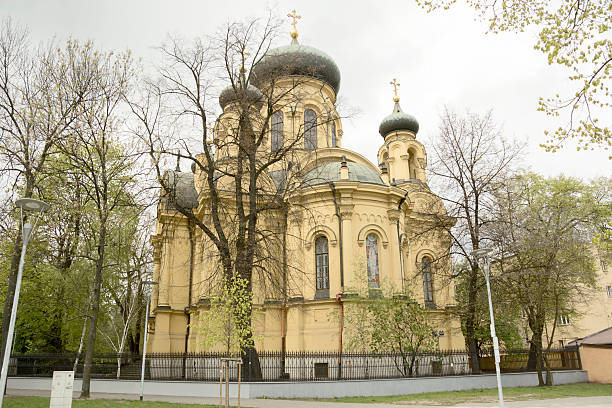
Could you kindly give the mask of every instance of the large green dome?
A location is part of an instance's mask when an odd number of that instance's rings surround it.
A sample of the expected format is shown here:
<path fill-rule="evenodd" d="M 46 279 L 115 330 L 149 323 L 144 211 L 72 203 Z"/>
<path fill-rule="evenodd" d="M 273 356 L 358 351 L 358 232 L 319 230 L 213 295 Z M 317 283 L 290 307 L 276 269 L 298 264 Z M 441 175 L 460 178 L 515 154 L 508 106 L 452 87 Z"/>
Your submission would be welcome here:
<path fill-rule="evenodd" d="M 400 130 L 407 130 L 417 135 L 419 128 L 419 124 L 416 118 L 409 114 L 403 112 L 398 102 L 396 102 L 392 113 L 383 119 L 379 127 L 379 132 L 384 139 L 389 133 Z"/>
<path fill-rule="evenodd" d="M 349 180 L 342 180 L 340 177 L 341 162 L 330 162 L 317 167 L 305 174 L 302 183 L 302 187 L 324 184 L 328 184 L 329 182 L 344 181 L 355 181 L 365 183 L 381 185 L 385 185 L 378 172 L 365 165 L 359 163 L 351 162 L 346 163 L 349 173 Z"/>
<path fill-rule="evenodd" d="M 328 55 L 322 51 L 312 47 L 299 44 L 295 38 L 290 45 L 280 47 L 269 50 L 266 54 L 253 68 L 251 72 L 251 82 L 255 85 L 259 87 L 271 79 L 284 76 L 299 75 L 313 77 L 331 86 L 337 95 L 339 88 L 341 79 L 341 75 L 338 67 L 333 59 Z"/>

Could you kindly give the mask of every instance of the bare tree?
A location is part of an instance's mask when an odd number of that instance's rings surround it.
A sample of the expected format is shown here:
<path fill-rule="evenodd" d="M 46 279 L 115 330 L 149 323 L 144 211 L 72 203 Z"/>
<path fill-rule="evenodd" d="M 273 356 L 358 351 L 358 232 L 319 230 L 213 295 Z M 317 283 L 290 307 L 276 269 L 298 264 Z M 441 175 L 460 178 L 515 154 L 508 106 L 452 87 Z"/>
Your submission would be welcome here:
<path fill-rule="evenodd" d="M 455 276 L 465 281 L 468 293 L 466 305 L 459 305 L 466 343 L 472 363 L 472 371 L 476 373 L 480 372 L 478 347 L 475 331 L 477 327 L 476 298 L 482 294 L 482 284 L 478 277 L 481 272 L 476 261 L 471 255 L 472 251 L 487 245 L 487 229 L 495 220 L 492 213 L 494 194 L 504 183 L 508 173 L 519 156 L 521 147 L 504 139 L 499 128 L 495 125 L 491 112 L 481 116 L 472 113 L 462 117 L 446 108 L 442 116 L 439 131 L 432 141 L 430 167 L 431 181 L 447 209 L 448 216 L 456 218 L 457 223 L 453 226 L 446 218 L 442 218 L 431 228 L 441 228 L 447 230 L 452 240 L 451 257 L 457 261 L 464 262 L 467 267 L 457 270 L 460 276 Z"/>
<path fill-rule="evenodd" d="M 135 131 L 147 145 L 165 199 L 196 228 L 202 231 L 208 245 L 205 250 L 219 267 L 213 283 L 229 289 L 234 279 L 247 283 L 244 288 L 248 293 L 236 295 L 236 299 L 251 299 L 254 282 L 265 291 L 286 295 L 287 273 L 286 252 L 280 250 L 287 223 L 277 221 L 292 216 L 288 208 L 291 203 L 290 194 L 298 185 L 304 159 L 315 154 L 304 149 L 304 133 L 309 130 L 302 125 L 294 127 L 294 134 L 283 136 L 283 142 L 276 145 L 270 143 L 270 128 L 273 114 L 280 109 L 298 104 L 304 98 L 298 89 L 307 79 L 292 76 L 289 64 L 257 78 L 253 70 L 265 55 L 276 34 L 277 24 L 270 18 L 262 24 L 258 21 L 228 24 L 220 39 L 196 40 L 190 47 L 173 38 L 161 50 L 167 61 L 160 69 L 160 80 L 148 83 L 148 93 L 139 101 L 132 101 L 132 110 L 139 123 Z M 182 204 L 176 186 L 176 173 L 162 171 L 163 158 L 169 155 L 190 161 L 200 182 L 199 201 L 206 202 L 204 212 L 195 213 L 192 206 Z M 250 378 L 259 379 L 261 374 L 251 326 L 252 303 L 233 306 L 234 313 L 241 314 L 234 320 L 249 326 L 237 328 L 244 336 L 241 350 L 245 368 L 251 366 Z M 219 76 L 231 85 L 220 94 L 226 109 L 215 123 L 214 138 L 207 127 L 212 121 L 211 99 L 213 86 Z M 324 119 L 313 126 L 325 125 L 332 118 Z M 321 93 L 321 102 L 334 106 Z M 181 133 L 181 137 L 175 137 L 173 131 Z M 195 154 L 194 149 L 202 149 L 200 154 Z M 181 121 L 184 126 L 176 130 Z M 184 136 L 191 132 L 191 139 Z"/>

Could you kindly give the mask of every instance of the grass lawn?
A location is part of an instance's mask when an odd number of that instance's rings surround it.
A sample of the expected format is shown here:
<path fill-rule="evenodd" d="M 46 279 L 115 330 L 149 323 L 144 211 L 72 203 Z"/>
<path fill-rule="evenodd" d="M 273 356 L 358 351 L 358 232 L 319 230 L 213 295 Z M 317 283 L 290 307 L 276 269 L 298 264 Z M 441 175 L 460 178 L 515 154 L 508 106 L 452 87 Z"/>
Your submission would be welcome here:
<path fill-rule="evenodd" d="M 447 392 L 436 392 L 406 395 L 373 397 L 354 397 L 327 399 L 323 401 L 338 402 L 367 403 L 397 403 L 403 405 L 455 405 L 469 403 L 484 403 L 498 401 L 497 389 L 490 389 Z M 504 388 L 504 401 L 514 401 L 534 399 L 549 399 L 571 397 L 608 396 L 612 395 L 612 384 L 579 383 L 546 387 L 528 387 Z"/>
<path fill-rule="evenodd" d="M 108 399 L 104 400 L 82 400 L 74 399 L 71 407 L 78 408 L 137 408 L 135 407 L 147 408 L 218 408 L 218 405 L 184 404 L 165 402 L 161 402 L 126 400 L 112 400 Z M 8 408 L 48 408 L 50 399 L 45 397 L 5 397 L 3 407 Z"/>

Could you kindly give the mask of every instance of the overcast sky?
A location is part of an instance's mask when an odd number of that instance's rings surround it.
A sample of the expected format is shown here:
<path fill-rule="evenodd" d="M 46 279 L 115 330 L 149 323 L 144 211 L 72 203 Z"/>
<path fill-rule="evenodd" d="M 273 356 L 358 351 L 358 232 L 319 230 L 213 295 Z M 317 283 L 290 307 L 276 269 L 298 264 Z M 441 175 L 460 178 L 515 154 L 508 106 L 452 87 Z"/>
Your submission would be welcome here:
<path fill-rule="evenodd" d="M 155 60 L 157 53 L 151 48 L 160 45 L 169 32 L 187 38 L 212 34 L 227 22 L 265 16 L 270 8 L 282 17 L 295 8 L 302 17 L 298 24 L 300 42 L 321 49 L 334 58 L 342 74 L 339 96 L 344 103 L 359 110 L 357 117 L 343 121 L 343 147 L 357 151 L 376 163 L 376 153 L 383 141 L 378 131 L 379 122 L 393 109 L 391 79 L 398 78 L 402 109 L 416 117 L 421 125 L 417 138 L 427 146 L 438 126 L 440 113 L 445 106 L 460 112 L 468 110 L 480 113 L 491 109 L 507 137 L 527 141 L 528 147 L 523 166 L 548 176 L 562 174 L 587 178 L 612 175 L 612 162 L 605 151 L 578 152 L 574 144 L 557 153 L 547 153 L 538 145 L 544 141 L 543 131 L 560 125 L 536 110 L 538 98 L 550 96 L 568 88 L 567 72 L 556 66 L 549 66 L 544 54 L 534 50 L 535 32 L 519 34 L 485 34 L 487 25 L 476 20 L 474 12 L 462 6 L 428 14 L 417 7 L 411 0 L 395 1 L 281 1 L 129 0 L 1 0 L 0 15 L 9 16 L 29 28 L 33 42 L 46 41 L 54 37 L 62 41 L 69 36 L 84 40 L 94 40 L 98 47 L 117 50 L 128 49 L 146 61 Z M 286 18 L 286 37 L 279 38 L 277 45 L 289 44 L 290 20 Z"/>

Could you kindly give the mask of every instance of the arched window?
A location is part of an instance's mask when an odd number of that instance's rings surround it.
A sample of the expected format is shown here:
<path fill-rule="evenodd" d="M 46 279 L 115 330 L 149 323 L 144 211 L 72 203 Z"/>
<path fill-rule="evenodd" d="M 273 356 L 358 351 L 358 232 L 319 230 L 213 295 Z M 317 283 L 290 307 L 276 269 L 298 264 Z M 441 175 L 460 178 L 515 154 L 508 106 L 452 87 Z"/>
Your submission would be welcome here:
<path fill-rule="evenodd" d="M 331 139 L 332 147 L 337 147 L 336 131 L 336 127 L 335 122 L 332 122 L 331 131 Z"/>
<path fill-rule="evenodd" d="M 304 148 L 307 150 L 315 150 L 317 147 L 317 117 L 315 112 L 311 109 L 307 109 L 304 113 Z"/>
<path fill-rule="evenodd" d="M 273 113 L 271 117 L 271 151 L 273 152 L 277 151 L 281 149 L 283 145 L 283 114 L 280 110 Z"/>
<path fill-rule="evenodd" d="M 367 262 L 368 284 L 369 288 L 380 288 L 379 268 L 378 255 L 378 250 L 377 239 L 375 235 L 371 234 L 366 237 L 366 254 Z"/>
<path fill-rule="evenodd" d="M 431 265 L 431 260 L 427 257 L 423 257 L 421 261 L 421 268 L 423 283 L 425 307 L 434 307 L 433 290 L 432 278 Z"/>
<path fill-rule="evenodd" d="M 315 252 L 316 274 L 316 289 L 315 298 L 320 298 L 329 297 L 329 262 L 328 239 L 324 236 L 318 236 L 315 241 Z"/>
<path fill-rule="evenodd" d="M 412 179 L 416 179 L 416 172 L 417 166 L 416 153 L 413 149 L 409 149 L 408 152 L 409 157 L 408 161 L 409 167 L 409 178 Z"/>

